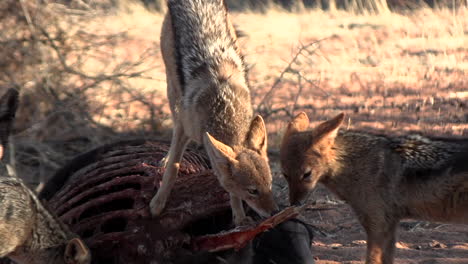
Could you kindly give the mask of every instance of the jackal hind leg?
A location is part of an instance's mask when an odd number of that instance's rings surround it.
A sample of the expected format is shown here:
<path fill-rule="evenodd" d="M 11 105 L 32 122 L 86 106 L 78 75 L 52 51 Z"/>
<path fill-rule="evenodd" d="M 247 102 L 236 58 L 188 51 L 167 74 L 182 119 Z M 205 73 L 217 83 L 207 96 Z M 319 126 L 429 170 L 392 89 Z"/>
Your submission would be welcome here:
<path fill-rule="evenodd" d="M 181 124 L 177 124 L 174 128 L 170 149 L 167 155 L 167 162 L 165 171 L 163 176 L 162 183 L 156 195 L 152 199 L 150 203 L 150 211 L 153 216 L 157 216 L 161 214 L 167 202 L 167 200 L 174 185 L 179 169 L 182 156 L 190 139 L 189 137 L 185 135 L 184 130 Z"/>
<path fill-rule="evenodd" d="M 396 233 L 396 229 L 398 222 L 397 220 L 386 221 L 378 222 L 374 222 L 370 221 L 363 225 L 366 230 L 367 234 L 367 251 L 366 264 L 392 264 L 394 256 L 395 249 Z"/>
<path fill-rule="evenodd" d="M 445 210 L 449 211 L 450 217 L 448 220 L 455 223 L 468 224 L 468 181 L 467 181 L 459 185 L 451 195 L 451 199 L 449 200 L 449 204 L 445 206 Z M 465 179 L 468 179 L 468 173 L 464 174 Z"/>

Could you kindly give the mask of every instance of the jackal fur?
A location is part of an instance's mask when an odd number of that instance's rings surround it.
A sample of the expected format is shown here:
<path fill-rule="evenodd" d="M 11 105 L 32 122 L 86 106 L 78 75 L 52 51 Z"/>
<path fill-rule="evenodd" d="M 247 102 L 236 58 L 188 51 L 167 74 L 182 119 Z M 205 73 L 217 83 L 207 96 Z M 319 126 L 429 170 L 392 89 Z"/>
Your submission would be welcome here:
<path fill-rule="evenodd" d="M 453 139 L 431 138 L 419 135 L 392 137 L 356 131 L 338 130 L 345 116 L 341 114 L 330 120 L 322 123 L 312 130 L 307 130 L 309 123 L 306 113 L 300 113 L 289 124 L 281 145 L 281 165 L 283 173 L 288 182 L 290 203 L 295 204 L 305 199 L 308 193 L 320 182 L 351 205 L 367 234 L 367 264 L 393 264 L 396 230 L 399 220 L 406 218 L 468 224 L 468 139 Z"/>
<path fill-rule="evenodd" d="M 187 144 L 192 140 L 203 144 L 209 156 L 214 170 L 223 188 L 230 193 L 234 222 L 238 225 L 245 217 L 242 200 L 262 216 L 268 216 L 277 208 L 271 193 L 271 177 L 266 150 L 267 146 L 267 136 L 263 119 L 259 116 L 253 118 L 250 93 L 246 80 L 246 72 L 243 59 L 240 52 L 236 34 L 224 4 L 222 0 L 204 1 L 200 0 L 188 1 L 168 0 L 169 11 L 164 20 L 161 37 L 161 49 L 166 68 L 167 82 L 167 91 L 174 124 L 174 128 L 170 150 L 165 160 L 166 170 L 164 174 L 161 187 L 151 201 L 150 207 L 152 215 L 159 215 L 163 210 L 175 181 L 178 171 L 180 161 Z"/>

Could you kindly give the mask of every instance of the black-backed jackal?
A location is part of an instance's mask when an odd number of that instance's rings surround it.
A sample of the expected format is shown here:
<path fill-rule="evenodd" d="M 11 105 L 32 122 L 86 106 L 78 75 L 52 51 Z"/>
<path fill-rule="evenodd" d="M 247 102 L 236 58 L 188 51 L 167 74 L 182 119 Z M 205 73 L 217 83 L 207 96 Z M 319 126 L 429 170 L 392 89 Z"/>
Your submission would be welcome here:
<path fill-rule="evenodd" d="M 282 171 L 288 182 L 290 203 L 295 204 L 306 198 L 307 194 L 320 182 L 351 205 L 367 234 L 367 264 L 389 264 L 393 263 L 397 225 L 401 219 L 408 218 L 457 223 L 468 223 L 468 139 L 437 139 L 415 135 L 396 137 L 383 136 L 364 132 L 340 130 L 339 129 L 345 115 L 341 114 L 330 120 L 322 123 L 312 130 L 307 130 L 309 123 L 306 113 L 300 113 L 289 124 L 282 143 L 280 156 Z"/>
<path fill-rule="evenodd" d="M 161 37 L 161 48 L 166 68 L 167 82 L 167 91 L 174 124 L 174 128 L 170 150 L 165 160 L 166 170 L 163 177 L 162 184 L 150 204 L 152 215 L 159 215 L 163 210 L 177 176 L 180 161 L 187 144 L 192 140 L 203 144 L 210 158 L 211 163 L 223 188 L 230 193 L 234 222 L 238 225 L 245 217 L 242 200 L 262 216 L 269 216 L 277 207 L 273 199 L 271 188 L 272 180 L 267 157 L 267 135 L 263 119 L 259 116 L 253 118 L 249 86 L 246 82 L 244 62 L 239 50 L 236 33 L 222 0 L 196 0 L 190 1 L 168 0 L 169 11 L 164 20 Z"/>

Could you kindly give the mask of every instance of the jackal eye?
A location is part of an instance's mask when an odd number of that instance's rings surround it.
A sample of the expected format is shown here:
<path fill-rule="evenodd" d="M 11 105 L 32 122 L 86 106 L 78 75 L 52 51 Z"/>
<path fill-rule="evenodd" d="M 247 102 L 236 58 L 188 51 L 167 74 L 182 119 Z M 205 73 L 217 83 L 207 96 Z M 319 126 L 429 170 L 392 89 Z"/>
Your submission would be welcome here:
<path fill-rule="evenodd" d="M 306 180 L 310 179 L 311 175 L 311 171 L 306 172 L 303 176 L 303 179 Z"/>
<path fill-rule="evenodd" d="M 257 196 L 259 193 L 257 189 L 253 188 L 251 189 L 247 189 L 247 190 L 250 195 Z"/>

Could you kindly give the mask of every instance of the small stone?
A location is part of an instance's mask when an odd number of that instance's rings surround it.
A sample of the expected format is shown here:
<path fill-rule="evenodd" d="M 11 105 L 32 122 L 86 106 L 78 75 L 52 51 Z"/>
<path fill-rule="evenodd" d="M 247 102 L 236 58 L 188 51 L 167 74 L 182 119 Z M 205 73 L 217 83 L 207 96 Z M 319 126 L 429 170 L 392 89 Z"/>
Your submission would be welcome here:
<path fill-rule="evenodd" d="M 355 240 L 350 243 L 353 245 L 366 245 L 366 241 L 364 240 Z"/>
<path fill-rule="evenodd" d="M 141 255 L 147 254 L 146 253 L 147 251 L 145 245 L 140 245 L 142 244 L 138 245 L 137 250 L 138 254 Z"/>
<path fill-rule="evenodd" d="M 433 248 L 447 248 L 447 246 L 435 240 L 433 240 L 433 241 L 429 243 L 429 246 Z"/>
<path fill-rule="evenodd" d="M 338 249 L 343 246 L 341 245 L 343 244 L 336 243 L 328 245 L 333 249 Z"/>

